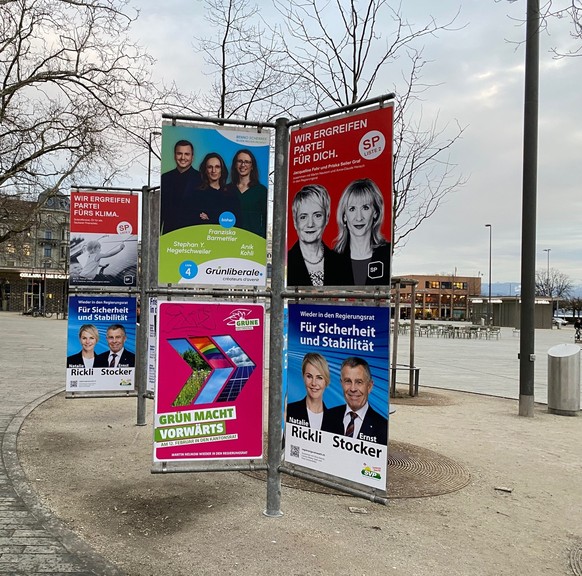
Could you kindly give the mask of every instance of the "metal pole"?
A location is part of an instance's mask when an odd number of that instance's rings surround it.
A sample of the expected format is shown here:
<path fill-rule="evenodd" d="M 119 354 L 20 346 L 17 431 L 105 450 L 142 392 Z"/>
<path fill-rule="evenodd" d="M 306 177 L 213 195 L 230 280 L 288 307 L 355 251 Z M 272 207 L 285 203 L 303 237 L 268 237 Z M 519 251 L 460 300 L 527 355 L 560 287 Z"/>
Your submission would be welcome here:
<path fill-rule="evenodd" d="M 412 308 L 411 321 L 411 328 L 409 344 L 409 396 L 414 396 L 415 386 L 414 387 L 415 373 L 415 356 L 415 318 L 416 288 L 417 284 L 413 283 L 411 287 L 411 304 Z"/>
<path fill-rule="evenodd" d="M 522 303 L 520 315 L 521 326 L 519 359 L 520 371 L 519 416 L 533 417 L 534 409 L 535 311 L 535 256 L 536 234 L 538 120 L 539 84 L 539 0 L 527 0 L 527 13 L 525 71 L 524 129 L 523 181 L 522 204 L 522 232 L 521 297 Z"/>
<path fill-rule="evenodd" d="M 551 249 L 545 249 L 542 251 L 547 252 L 547 275 L 546 279 L 547 285 L 546 287 L 547 291 L 547 295 L 550 299 L 553 296 L 550 281 L 550 253 Z M 552 318 L 553 316 L 553 302 L 552 304 Z"/>
<path fill-rule="evenodd" d="M 148 189 L 151 185 L 151 164 L 152 146 L 151 141 L 152 143 L 152 136 L 161 136 L 161 132 L 155 131 L 149 133 L 148 140 L 148 159 L 147 182 Z"/>
<path fill-rule="evenodd" d="M 137 330 L 136 377 L 137 399 L 137 426 L 146 426 L 146 396 L 148 372 L 148 341 L 149 307 L 146 294 L 151 282 L 149 274 L 149 259 L 151 255 L 148 244 L 152 234 L 150 216 L 151 193 L 149 186 L 142 189 L 142 220 L 141 271 L 139 282 L 140 323 Z"/>
<path fill-rule="evenodd" d="M 392 358 L 390 392 L 390 397 L 394 398 L 396 395 L 396 382 L 397 370 L 398 348 L 400 313 L 400 303 L 401 285 L 399 281 L 392 285 L 395 287 L 394 305 L 394 314 L 393 319 L 394 319 L 392 339 Z"/>
<path fill-rule="evenodd" d="M 279 468 L 281 461 L 282 431 L 282 408 L 283 404 L 282 385 L 284 314 L 283 298 L 285 261 L 286 200 L 288 155 L 288 127 L 286 118 L 280 118 L 276 121 L 275 144 L 274 200 L 273 211 L 273 230 L 278 232 L 273 235 L 272 256 L 272 276 L 271 280 L 272 296 L 270 311 L 269 385 L 268 430 L 268 439 L 267 507 L 263 514 L 270 517 L 279 517 L 283 515 L 280 509 L 281 495 L 281 475 Z"/>
<path fill-rule="evenodd" d="M 488 316 L 487 321 L 488 325 L 492 323 L 491 295 L 492 293 L 492 224 L 487 224 L 484 226 L 489 228 L 489 268 L 488 291 L 488 299 L 487 314 Z"/>
<path fill-rule="evenodd" d="M 41 305 L 39 305 L 39 310 L 44 314 L 46 311 L 47 289 L 47 265 L 48 263 L 46 259 L 43 262 L 43 267 L 44 271 L 43 276 L 43 297 Z"/>

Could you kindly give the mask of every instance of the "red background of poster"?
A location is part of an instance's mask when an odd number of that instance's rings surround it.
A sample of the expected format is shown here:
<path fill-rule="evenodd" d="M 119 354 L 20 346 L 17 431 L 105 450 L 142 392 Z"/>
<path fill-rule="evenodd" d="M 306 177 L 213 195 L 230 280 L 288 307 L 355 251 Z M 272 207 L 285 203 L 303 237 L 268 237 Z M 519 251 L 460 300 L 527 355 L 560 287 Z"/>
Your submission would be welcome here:
<path fill-rule="evenodd" d="M 339 118 L 302 126 L 292 130 L 290 137 L 288 201 L 287 247 L 288 251 L 298 239 L 294 225 L 291 207 L 294 195 L 304 186 L 310 184 L 319 184 L 326 188 L 331 198 L 331 207 L 329 221 L 323 235 L 323 240 L 328 247 L 332 248 L 338 231 L 336 220 L 336 211 L 341 194 L 348 184 L 354 180 L 364 178 L 370 178 L 377 184 L 382 193 L 385 204 L 384 223 L 381 230 L 387 241 L 391 243 L 392 189 L 393 108 L 391 104 L 383 108 L 346 115 Z M 383 151 L 376 159 L 364 159 L 360 153 L 361 142 L 373 131 L 381 132 L 385 139 L 385 146 Z M 355 126 L 344 132 L 339 132 L 343 128 L 347 128 L 349 124 L 365 123 L 365 126 Z M 336 129 L 338 133 L 327 135 Z"/>
<path fill-rule="evenodd" d="M 71 192 L 70 225 L 71 232 L 94 232 L 106 234 L 138 234 L 138 196 L 124 193 L 76 192 Z M 117 227 L 120 222 L 128 222 L 132 228 L 131 232 L 120 232 Z"/>

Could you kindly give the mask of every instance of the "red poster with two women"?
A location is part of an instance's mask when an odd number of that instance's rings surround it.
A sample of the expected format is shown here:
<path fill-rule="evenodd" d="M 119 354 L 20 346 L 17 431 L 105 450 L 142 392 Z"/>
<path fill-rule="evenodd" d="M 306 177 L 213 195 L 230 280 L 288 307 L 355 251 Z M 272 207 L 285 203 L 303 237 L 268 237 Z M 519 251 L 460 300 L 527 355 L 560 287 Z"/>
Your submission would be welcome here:
<path fill-rule="evenodd" d="M 393 105 L 385 102 L 380 108 L 344 115 L 294 128 L 290 135 L 288 219 L 287 236 L 287 286 L 389 286 L 392 243 L 392 180 Z"/>

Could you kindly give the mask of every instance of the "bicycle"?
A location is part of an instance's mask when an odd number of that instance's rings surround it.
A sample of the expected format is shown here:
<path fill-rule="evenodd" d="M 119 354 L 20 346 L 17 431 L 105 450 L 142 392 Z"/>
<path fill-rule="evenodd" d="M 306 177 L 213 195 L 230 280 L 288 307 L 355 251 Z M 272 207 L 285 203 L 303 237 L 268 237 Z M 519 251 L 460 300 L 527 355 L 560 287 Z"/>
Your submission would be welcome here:
<path fill-rule="evenodd" d="M 32 309 L 32 316 L 35 317 L 39 317 L 51 318 L 53 314 L 53 312 L 49 311 L 44 308 L 40 308 L 36 307 Z"/>

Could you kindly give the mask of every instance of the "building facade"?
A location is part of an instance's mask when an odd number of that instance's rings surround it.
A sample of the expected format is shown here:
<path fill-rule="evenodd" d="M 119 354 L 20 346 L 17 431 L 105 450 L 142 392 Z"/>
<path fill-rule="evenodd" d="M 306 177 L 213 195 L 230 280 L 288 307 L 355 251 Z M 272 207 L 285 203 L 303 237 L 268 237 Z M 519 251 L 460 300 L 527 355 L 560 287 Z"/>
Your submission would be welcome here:
<path fill-rule="evenodd" d="M 11 214 L 17 214 L 23 211 L 28 211 L 32 214 L 37 214 L 30 229 L 15 236 L 0 244 L 0 301 L 2 310 L 24 312 L 36 307 L 55 313 L 64 313 L 67 305 L 68 279 L 68 259 L 70 206 L 69 197 L 63 194 L 49 195 L 45 193 L 40 195 L 37 202 L 17 199 L 11 199 Z M 0 232 L 4 232 L 15 224 L 10 221 L 10 216 L 6 216 L 0 223 Z"/>
<path fill-rule="evenodd" d="M 400 314 L 403 319 L 410 318 L 413 313 L 416 319 L 480 321 L 479 317 L 474 319 L 474 310 L 471 304 L 471 298 L 481 296 L 481 278 L 450 275 L 407 275 L 402 277 L 404 278 L 417 281 L 415 292 L 415 301 L 413 306 L 412 299 L 412 287 L 408 285 L 401 288 L 400 297 Z"/>

